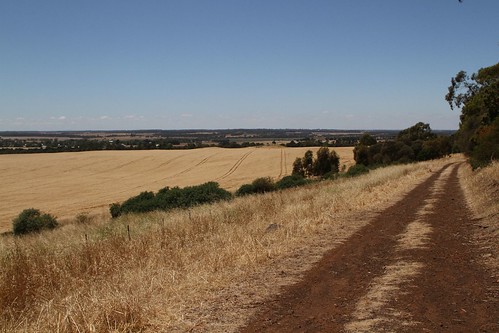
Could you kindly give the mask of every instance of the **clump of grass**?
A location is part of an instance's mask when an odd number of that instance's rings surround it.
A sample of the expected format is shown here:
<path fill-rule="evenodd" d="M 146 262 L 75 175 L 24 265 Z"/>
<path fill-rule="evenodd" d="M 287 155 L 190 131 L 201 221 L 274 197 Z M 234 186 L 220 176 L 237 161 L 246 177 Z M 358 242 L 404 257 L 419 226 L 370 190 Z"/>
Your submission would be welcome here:
<path fill-rule="evenodd" d="M 230 304 L 241 302 L 250 304 L 277 292 L 275 285 L 288 283 L 308 265 L 324 251 L 349 236 L 368 221 L 366 215 L 391 203 L 445 162 L 434 162 L 423 164 L 399 166 L 375 170 L 355 178 L 321 182 L 298 188 L 194 207 L 187 210 L 124 215 L 112 220 L 93 218 L 90 223 L 68 224 L 51 232 L 25 236 L 21 239 L 3 237 L 0 241 L 0 332 L 76 332 L 135 332 L 147 329 L 154 331 L 186 331 L 201 323 L 212 332 L 233 330 L 250 313 Z M 289 270 L 290 278 L 283 279 L 279 273 L 283 267 L 275 264 L 287 258 L 303 260 Z M 221 295 L 234 295 L 234 287 L 242 296 L 235 302 L 220 301 Z M 273 232 L 265 232 L 270 224 L 282 226 Z"/>

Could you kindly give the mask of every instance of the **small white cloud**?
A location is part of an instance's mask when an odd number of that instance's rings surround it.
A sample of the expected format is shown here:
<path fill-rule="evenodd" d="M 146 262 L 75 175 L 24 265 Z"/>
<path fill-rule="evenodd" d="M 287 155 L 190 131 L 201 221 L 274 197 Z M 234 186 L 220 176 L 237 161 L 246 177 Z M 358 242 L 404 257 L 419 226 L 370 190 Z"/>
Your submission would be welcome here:
<path fill-rule="evenodd" d="M 105 115 L 104 115 L 99 118 L 102 120 L 107 120 L 111 119 L 109 116 Z"/>
<path fill-rule="evenodd" d="M 60 116 L 59 118 L 58 116 L 58 120 L 66 120 L 66 116 Z"/>
<path fill-rule="evenodd" d="M 129 120 L 140 120 L 144 119 L 144 116 L 128 115 L 126 115 L 122 118 Z"/>
<path fill-rule="evenodd" d="M 188 113 L 184 113 L 180 115 L 181 117 L 188 118 L 192 117 L 193 115 Z"/>
<path fill-rule="evenodd" d="M 25 120 L 25 118 L 23 117 L 17 117 L 16 120 L 21 121 Z"/>

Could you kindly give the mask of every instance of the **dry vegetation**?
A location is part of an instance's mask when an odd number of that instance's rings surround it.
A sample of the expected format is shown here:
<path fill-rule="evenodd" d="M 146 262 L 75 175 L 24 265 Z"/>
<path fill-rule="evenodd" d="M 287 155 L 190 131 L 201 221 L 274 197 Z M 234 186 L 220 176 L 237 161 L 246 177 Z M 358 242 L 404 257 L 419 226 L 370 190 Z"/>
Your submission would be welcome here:
<path fill-rule="evenodd" d="M 0 232 L 11 230 L 11 220 L 24 209 L 33 207 L 55 215 L 59 218 L 71 218 L 82 212 L 97 214 L 107 212 L 109 204 L 126 199 L 143 191 L 155 191 L 166 186 L 183 186 L 196 185 L 213 180 L 220 183 L 221 187 L 232 191 L 237 189 L 242 183 L 249 183 L 257 177 L 269 177 L 279 178 L 290 174 L 295 157 L 302 157 L 307 148 L 262 147 L 234 149 L 210 148 L 189 150 L 151 151 L 103 151 L 72 153 L 16 155 L 0 155 L 0 181 L 2 188 L 0 195 Z M 335 149 L 341 157 L 341 164 L 354 165 L 352 148 L 339 147 Z"/>
<path fill-rule="evenodd" d="M 327 250 L 344 241 L 353 233 L 368 222 L 371 215 L 385 208 L 426 178 L 440 165 L 448 163 L 447 159 L 438 161 L 379 169 L 360 177 L 316 184 L 296 189 L 248 197 L 189 210 L 125 216 L 111 222 L 106 218 L 95 218 L 85 223 L 67 225 L 55 231 L 20 238 L 4 237 L 0 241 L 0 332 L 135 332 L 140 331 L 163 332 L 230 332 L 245 322 L 259 302 L 276 294 L 281 286 L 292 283 Z"/>
<path fill-rule="evenodd" d="M 499 162 L 495 162 L 486 168 L 478 169 L 474 173 L 468 165 L 460 169 L 460 181 L 465 193 L 468 204 L 474 215 L 476 223 L 475 239 L 481 248 L 483 255 L 483 260 L 487 267 L 499 278 L 499 178 Z"/>

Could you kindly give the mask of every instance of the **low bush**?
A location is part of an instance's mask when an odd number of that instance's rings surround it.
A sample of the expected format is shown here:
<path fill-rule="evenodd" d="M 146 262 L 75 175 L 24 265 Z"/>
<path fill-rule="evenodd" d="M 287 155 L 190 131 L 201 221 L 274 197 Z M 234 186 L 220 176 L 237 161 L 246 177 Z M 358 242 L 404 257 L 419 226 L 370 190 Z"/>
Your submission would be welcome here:
<path fill-rule="evenodd" d="M 283 189 L 296 187 L 305 185 L 309 183 L 305 178 L 299 175 L 289 175 L 291 176 L 286 176 L 281 179 L 276 183 L 276 187 L 279 189 Z"/>
<path fill-rule="evenodd" d="M 138 195 L 127 200 L 121 204 L 115 203 L 110 206 L 110 212 L 112 217 L 116 217 L 128 213 L 135 213 L 148 212 L 156 210 L 170 210 L 176 208 L 187 208 L 198 205 L 223 200 L 227 200 L 233 197 L 231 193 L 219 187 L 219 184 L 215 182 L 209 182 L 201 185 L 182 188 L 176 187 L 172 188 L 166 187 L 160 190 L 155 194 L 152 192 L 143 192 Z"/>
<path fill-rule="evenodd" d="M 255 193 L 262 193 L 275 191 L 277 189 L 275 184 L 273 180 L 269 177 L 261 177 L 263 178 L 258 178 L 253 181 L 252 183 Z"/>
<path fill-rule="evenodd" d="M 348 170 L 346 174 L 347 176 L 352 177 L 358 176 L 369 172 L 369 170 L 365 165 L 361 164 L 357 164 L 352 166 L 348 169 Z"/>
<path fill-rule="evenodd" d="M 13 221 L 13 233 L 16 235 L 20 235 L 27 234 L 40 231 L 44 229 L 55 229 L 58 225 L 56 218 L 49 214 L 42 214 L 39 209 L 30 208 L 22 211 Z"/>
<path fill-rule="evenodd" d="M 243 184 L 236 192 L 236 196 L 241 196 L 258 193 L 262 193 L 271 192 L 277 190 L 277 187 L 273 180 L 269 177 L 262 177 L 256 179 L 250 184 Z"/>

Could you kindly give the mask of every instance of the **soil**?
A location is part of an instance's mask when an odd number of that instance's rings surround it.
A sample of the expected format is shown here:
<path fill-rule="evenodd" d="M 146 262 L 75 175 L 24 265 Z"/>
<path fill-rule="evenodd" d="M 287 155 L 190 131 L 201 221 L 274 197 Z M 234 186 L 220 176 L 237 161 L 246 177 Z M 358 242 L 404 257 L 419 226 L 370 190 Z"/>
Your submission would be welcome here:
<path fill-rule="evenodd" d="M 330 251 L 307 273 L 301 281 L 287 288 L 275 299 L 264 303 L 257 313 L 240 332 L 380 332 L 499 332 L 499 282 L 480 263 L 480 249 L 472 240 L 472 232 L 475 227 L 457 177 L 458 164 L 448 164 L 410 192 L 406 197 L 380 214 L 343 244 Z"/>

